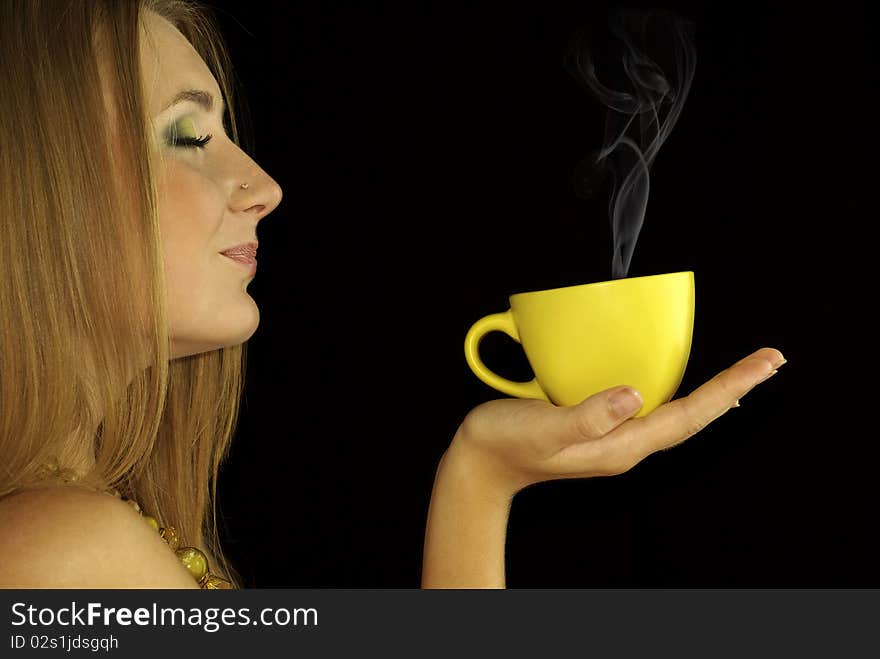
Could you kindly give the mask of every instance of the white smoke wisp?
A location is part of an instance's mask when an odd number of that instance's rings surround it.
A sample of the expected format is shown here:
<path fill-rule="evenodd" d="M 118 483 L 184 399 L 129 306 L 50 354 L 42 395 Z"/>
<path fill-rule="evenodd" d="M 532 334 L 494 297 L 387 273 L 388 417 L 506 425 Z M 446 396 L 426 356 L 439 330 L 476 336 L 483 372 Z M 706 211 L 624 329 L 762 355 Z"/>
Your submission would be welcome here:
<path fill-rule="evenodd" d="M 613 239 L 612 278 L 617 279 L 627 277 L 636 242 L 645 218 L 650 186 L 650 170 L 659 150 L 676 124 L 690 89 L 696 65 L 696 53 L 693 44 L 693 24 L 668 12 L 624 9 L 612 15 L 612 32 L 624 45 L 622 64 L 630 89 L 624 91 L 612 89 L 600 83 L 584 32 L 578 32 L 566 55 L 565 68 L 607 107 L 604 146 L 579 163 L 574 176 L 576 195 L 585 198 L 594 198 L 608 173 L 612 178 L 612 190 L 608 210 Z M 673 76 L 669 78 L 647 53 L 648 22 L 658 19 L 672 36 L 674 59 Z M 639 118 L 637 136 L 629 137 L 635 117 Z"/>

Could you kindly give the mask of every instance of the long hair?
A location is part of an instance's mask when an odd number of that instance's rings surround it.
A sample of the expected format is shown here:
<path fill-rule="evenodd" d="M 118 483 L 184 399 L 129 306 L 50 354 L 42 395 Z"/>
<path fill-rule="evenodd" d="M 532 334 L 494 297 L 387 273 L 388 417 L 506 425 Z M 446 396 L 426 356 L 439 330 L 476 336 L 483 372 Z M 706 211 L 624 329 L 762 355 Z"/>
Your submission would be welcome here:
<path fill-rule="evenodd" d="M 96 465 L 80 482 L 108 485 L 133 498 L 162 525 L 176 526 L 183 544 L 200 547 L 214 560 L 210 569 L 241 585 L 220 546 L 217 524 L 217 476 L 235 431 L 244 383 L 246 344 L 241 344 L 172 360 L 154 175 L 161 154 L 152 135 L 139 63 L 139 17 L 146 8 L 167 19 L 187 38 L 212 71 L 227 102 L 232 141 L 239 143 L 231 62 L 212 11 L 194 0 L 1 0 L 0 5 L 0 343 L 0 497 L 46 480 L 41 466 L 55 459 L 61 464 L 93 449 Z M 112 101 L 102 93 L 102 81 L 112 92 Z M 115 117 L 115 130 L 108 130 L 108 115 Z"/>

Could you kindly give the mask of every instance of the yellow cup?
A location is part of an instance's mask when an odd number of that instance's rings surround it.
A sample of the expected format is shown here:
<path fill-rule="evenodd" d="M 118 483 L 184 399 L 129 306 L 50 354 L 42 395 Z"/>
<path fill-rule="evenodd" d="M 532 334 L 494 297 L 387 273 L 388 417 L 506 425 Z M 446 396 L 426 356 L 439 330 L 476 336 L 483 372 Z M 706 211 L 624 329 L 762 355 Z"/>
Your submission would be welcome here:
<path fill-rule="evenodd" d="M 693 271 L 685 271 L 601 282 L 511 295 L 507 311 L 486 316 L 474 323 L 465 338 L 465 357 L 470 368 L 484 383 L 503 393 L 520 398 L 537 398 L 562 406 L 574 405 L 599 392 L 620 385 L 629 385 L 638 390 L 643 399 L 643 407 L 634 417 L 644 416 L 671 399 L 681 383 L 689 356 L 693 330 L 695 297 Z M 536 378 L 527 382 L 511 381 L 496 374 L 486 367 L 479 355 L 479 342 L 490 331 L 502 331 L 522 345 Z"/>

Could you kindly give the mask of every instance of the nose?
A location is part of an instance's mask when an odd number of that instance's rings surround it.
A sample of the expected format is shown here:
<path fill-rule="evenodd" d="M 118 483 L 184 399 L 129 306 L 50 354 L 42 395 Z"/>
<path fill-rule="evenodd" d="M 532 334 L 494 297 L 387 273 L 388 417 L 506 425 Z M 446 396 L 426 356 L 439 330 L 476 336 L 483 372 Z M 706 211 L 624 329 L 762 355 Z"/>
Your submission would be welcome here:
<path fill-rule="evenodd" d="M 250 176 L 244 175 L 238 184 L 238 193 L 232 196 L 237 211 L 250 213 L 258 220 L 273 211 L 281 202 L 283 195 L 283 190 L 279 184 L 261 168 L 257 167 Z"/>

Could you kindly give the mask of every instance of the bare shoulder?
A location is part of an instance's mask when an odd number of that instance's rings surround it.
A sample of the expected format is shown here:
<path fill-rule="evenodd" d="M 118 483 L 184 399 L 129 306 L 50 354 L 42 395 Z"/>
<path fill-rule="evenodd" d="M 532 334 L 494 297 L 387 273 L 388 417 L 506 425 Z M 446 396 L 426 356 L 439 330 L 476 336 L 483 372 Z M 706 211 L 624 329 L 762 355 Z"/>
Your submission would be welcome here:
<path fill-rule="evenodd" d="M 197 588 L 195 581 L 162 539 L 127 503 L 109 495 L 73 487 L 56 486 L 20 491 L 0 500 L 0 587 L 9 588 Z"/>

